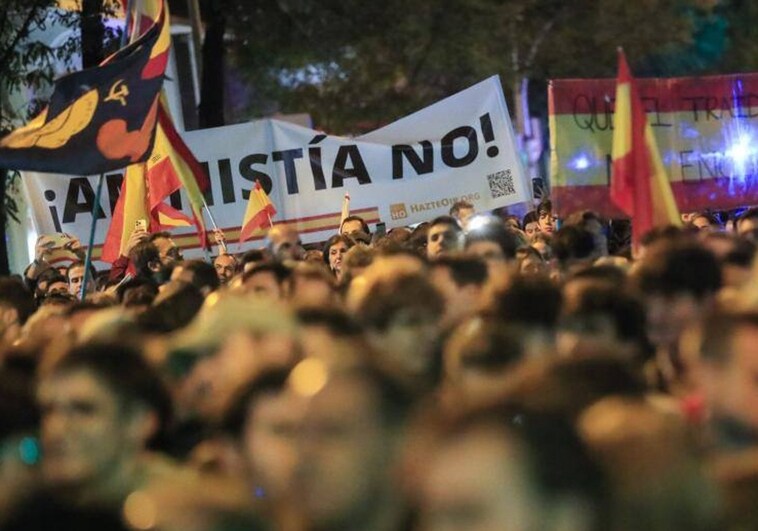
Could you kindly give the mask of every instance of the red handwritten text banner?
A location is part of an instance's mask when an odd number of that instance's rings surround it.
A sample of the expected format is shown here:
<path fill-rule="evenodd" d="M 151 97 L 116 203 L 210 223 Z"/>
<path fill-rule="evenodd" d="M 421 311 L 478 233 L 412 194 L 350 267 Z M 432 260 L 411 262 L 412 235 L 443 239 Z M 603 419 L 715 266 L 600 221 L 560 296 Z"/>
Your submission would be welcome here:
<path fill-rule="evenodd" d="M 727 209 L 758 203 L 758 74 L 735 75 L 692 78 L 640 79 L 640 91 L 680 210 L 686 212 L 710 209 Z M 555 80 L 549 84 L 549 98 L 551 150 L 551 194 L 558 213 L 562 215 L 581 209 L 593 209 L 608 217 L 624 217 L 611 202 L 608 191 L 610 177 L 615 87 L 615 79 Z"/>

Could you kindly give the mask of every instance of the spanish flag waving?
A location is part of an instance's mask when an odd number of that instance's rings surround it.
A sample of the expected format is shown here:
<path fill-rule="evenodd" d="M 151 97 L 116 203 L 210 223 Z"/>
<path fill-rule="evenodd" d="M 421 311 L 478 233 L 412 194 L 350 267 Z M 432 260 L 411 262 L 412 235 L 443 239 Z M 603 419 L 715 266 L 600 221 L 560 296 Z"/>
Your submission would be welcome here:
<path fill-rule="evenodd" d="M 91 175 L 119 169 L 146 159 L 152 148 L 158 111 L 158 100 L 170 51 L 170 33 L 165 2 L 161 1 L 159 14 L 154 23 L 143 35 L 105 60 L 101 65 L 65 76 L 56 81 L 49 106 L 30 122 L 0 140 L 0 166 L 15 169 L 81 175 Z"/>
<path fill-rule="evenodd" d="M 241 243 L 250 237 L 256 229 L 267 225 L 272 226 L 271 217 L 276 214 L 276 209 L 266 193 L 261 186 L 259 181 L 256 181 L 254 188 L 250 191 L 249 202 L 246 210 L 240 235 L 239 242 Z"/>
<path fill-rule="evenodd" d="M 667 225 L 681 225 L 681 220 L 669 181 L 640 97 L 636 81 L 632 76 L 623 51 L 619 50 L 619 61 L 615 107 L 612 155 L 611 199 L 628 215 L 632 218 L 632 244 L 636 248 L 642 236 L 656 226 Z"/>

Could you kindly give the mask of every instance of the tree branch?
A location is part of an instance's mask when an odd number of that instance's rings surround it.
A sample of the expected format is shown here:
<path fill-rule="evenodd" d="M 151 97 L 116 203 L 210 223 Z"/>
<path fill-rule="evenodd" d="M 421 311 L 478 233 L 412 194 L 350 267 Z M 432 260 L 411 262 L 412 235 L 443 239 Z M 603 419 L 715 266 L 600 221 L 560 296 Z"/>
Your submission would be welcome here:
<path fill-rule="evenodd" d="M 15 36 L 8 48 L 4 51 L 2 56 L 0 56 L 0 71 L 4 71 L 4 66 L 19 43 L 27 34 L 30 26 L 37 14 L 38 9 L 41 7 L 42 1 L 37 0 L 30 10 L 23 24 Z"/>
<path fill-rule="evenodd" d="M 531 46 L 524 65 L 527 70 L 531 67 L 541 44 L 543 43 L 557 21 L 558 15 L 550 20 L 540 29 Z"/>

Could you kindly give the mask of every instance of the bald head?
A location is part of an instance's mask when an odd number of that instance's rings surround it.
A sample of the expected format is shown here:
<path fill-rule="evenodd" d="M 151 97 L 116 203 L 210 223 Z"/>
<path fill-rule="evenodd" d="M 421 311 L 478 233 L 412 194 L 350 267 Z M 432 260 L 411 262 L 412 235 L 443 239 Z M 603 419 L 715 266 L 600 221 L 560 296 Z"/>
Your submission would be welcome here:
<path fill-rule="evenodd" d="M 299 234 L 296 228 L 291 225 L 280 225 L 273 226 L 268 234 L 270 252 L 274 258 L 280 261 L 289 260 L 297 260 L 302 253 L 302 249 Z"/>

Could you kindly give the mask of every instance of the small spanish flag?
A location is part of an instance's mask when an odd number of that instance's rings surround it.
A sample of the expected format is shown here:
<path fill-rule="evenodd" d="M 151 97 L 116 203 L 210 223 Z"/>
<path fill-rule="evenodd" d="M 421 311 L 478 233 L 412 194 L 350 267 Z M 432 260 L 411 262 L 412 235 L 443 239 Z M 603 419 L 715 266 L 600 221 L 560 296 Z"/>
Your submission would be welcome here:
<path fill-rule="evenodd" d="M 636 81 L 632 76 L 623 51 L 619 49 L 617 87 L 614 118 L 614 127 L 612 153 L 611 199 L 628 215 L 632 218 L 632 239 L 633 247 L 637 247 L 642 236 L 656 226 L 681 224 L 680 214 L 650 125 L 640 96 Z"/>
<path fill-rule="evenodd" d="M 240 235 L 239 242 L 241 243 L 250 237 L 256 229 L 266 226 L 273 226 L 271 219 L 276 213 L 276 209 L 266 193 L 261 186 L 259 181 L 256 181 L 255 186 L 250 192 L 248 205 L 245 214 Z"/>

